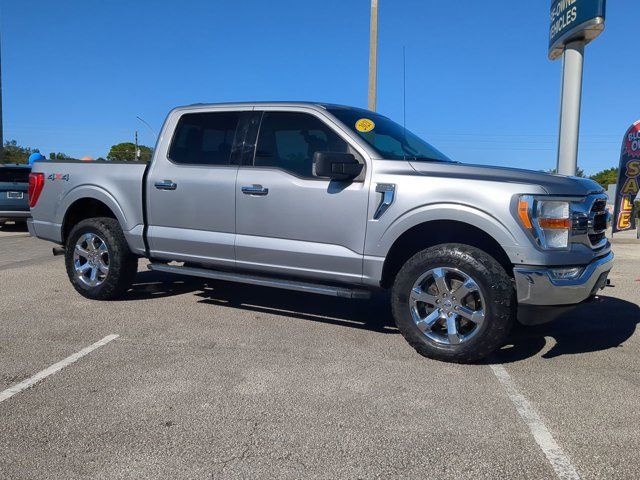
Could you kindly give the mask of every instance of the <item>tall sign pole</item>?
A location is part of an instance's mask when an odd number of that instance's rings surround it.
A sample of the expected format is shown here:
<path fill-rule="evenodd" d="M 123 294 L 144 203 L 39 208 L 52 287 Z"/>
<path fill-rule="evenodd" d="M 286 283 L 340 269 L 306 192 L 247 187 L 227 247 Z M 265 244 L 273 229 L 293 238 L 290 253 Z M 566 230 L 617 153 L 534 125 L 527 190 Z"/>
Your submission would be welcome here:
<path fill-rule="evenodd" d="M 378 0 L 371 0 L 370 40 L 369 65 L 368 103 L 369 110 L 375 111 L 377 104 L 377 61 L 378 19 Z"/>
<path fill-rule="evenodd" d="M 577 163 L 583 73 L 584 53 L 584 47 L 603 32 L 605 19 L 606 0 L 552 0 L 550 13 L 549 56 L 551 60 L 562 58 L 563 62 L 557 167 L 557 173 L 568 175 L 575 175 L 577 171 Z"/>
<path fill-rule="evenodd" d="M 557 158 L 557 172 L 566 175 L 575 175 L 577 168 L 578 147 L 582 88 L 584 53 L 584 41 L 577 41 L 567 45 L 563 54 L 563 66 L 561 96 L 558 151 Z"/>

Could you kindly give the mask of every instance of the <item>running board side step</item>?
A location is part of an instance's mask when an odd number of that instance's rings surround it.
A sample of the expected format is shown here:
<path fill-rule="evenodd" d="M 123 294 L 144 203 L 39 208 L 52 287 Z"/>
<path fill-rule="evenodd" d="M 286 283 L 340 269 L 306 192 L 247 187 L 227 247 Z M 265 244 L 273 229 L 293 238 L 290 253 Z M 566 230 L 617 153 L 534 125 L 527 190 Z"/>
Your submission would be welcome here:
<path fill-rule="evenodd" d="M 148 270 L 177 274 L 194 276 L 204 278 L 249 284 L 298 291 L 343 298 L 358 299 L 367 299 L 371 297 L 371 292 L 365 289 L 352 288 L 344 286 L 336 286 L 285 279 L 259 276 L 242 273 L 235 273 L 223 271 L 200 268 L 170 265 L 158 263 L 153 263 L 148 265 Z"/>

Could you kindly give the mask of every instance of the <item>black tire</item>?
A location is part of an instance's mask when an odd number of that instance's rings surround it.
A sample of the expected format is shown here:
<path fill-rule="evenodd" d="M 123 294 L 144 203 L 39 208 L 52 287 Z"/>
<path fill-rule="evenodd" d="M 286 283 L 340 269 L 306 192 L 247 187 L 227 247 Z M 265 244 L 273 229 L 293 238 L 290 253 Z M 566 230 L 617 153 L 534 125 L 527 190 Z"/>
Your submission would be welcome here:
<path fill-rule="evenodd" d="M 462 244 L 451 243 L 438 245 L 418 252 L 405 263 L 396 276 L 392 291 L 392 310 L 397 327 L 408 342 L 419 354 L 436 360 L 459 363 L 474 363 L 486 357 L 503 345 L 515 321 L 515 290 L 512 280 L 503 267 L 491 256 L 477 248 Z M 466 341 L 458 344 L 444 344 L 436 341 L 421 332 L 413 318 L 410 305 L 410 295 L 415 282 L 427 271 L 441 267 L 456 268 L 472 278 L 479 287 L 484 299 L 484 319 L 474 335 Z"/>
<path fill-rule="evenodd" d="M 67 239 L 65 251 L 65 261 L 67 273 L 72 284 L 77 291 L 86 298 L 98 300 L 109 300 L 118 298 L 129 289 L 137 272 L 138 261 L 136 256 L 131 253 L 119 223 L 115 219 L 106 217 L 97 217 L 84 220 L 73 227 Z M 100 284 L 96 286 L 90 286 L 82 282 L 76 274 L 74 263 L 74 249 L 79 238 L 88 233 L 95 234 L 103 240 L 108 250 L 108 272 Z"/>

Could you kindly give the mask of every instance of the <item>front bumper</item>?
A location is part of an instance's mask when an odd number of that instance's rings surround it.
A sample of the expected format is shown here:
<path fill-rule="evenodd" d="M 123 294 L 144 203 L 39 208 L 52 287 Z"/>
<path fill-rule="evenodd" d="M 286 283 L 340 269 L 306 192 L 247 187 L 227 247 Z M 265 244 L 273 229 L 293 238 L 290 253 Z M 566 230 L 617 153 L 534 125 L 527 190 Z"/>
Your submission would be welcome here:
<path fill-rule="evenodd" d="M 598 291 L 606 286 L 608 275 L 613 265 L 614 254 L 611 252 L 605 256 L 597 259 L 586 266 L 580 276 L 574 279 L 563 280 L 552 277 L 551 268 L 529 267 L 514 267 L 514 273 L 518 304 L 518 317 L 521 323 L 532 324 L 544 323 L 551 320 L 576 305 L 594 296 Z"/>

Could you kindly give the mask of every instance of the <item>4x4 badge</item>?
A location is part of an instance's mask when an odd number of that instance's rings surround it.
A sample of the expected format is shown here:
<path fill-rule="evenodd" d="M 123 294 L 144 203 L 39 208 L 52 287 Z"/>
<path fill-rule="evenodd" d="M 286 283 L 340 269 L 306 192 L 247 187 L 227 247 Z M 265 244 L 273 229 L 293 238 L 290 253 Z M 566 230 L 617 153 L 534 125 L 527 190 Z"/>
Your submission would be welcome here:
<path fill-rule="evenodd" d="M 65 174 L 57 173 L 53 174 L 53 173 L 49 175 L 48 174 L 47 179 L 51 181 L 61 180 L 65 181 L 69 181 L 69 174 Z"/>

